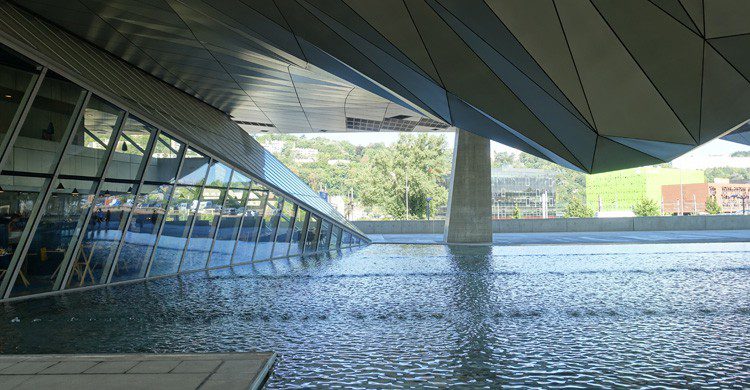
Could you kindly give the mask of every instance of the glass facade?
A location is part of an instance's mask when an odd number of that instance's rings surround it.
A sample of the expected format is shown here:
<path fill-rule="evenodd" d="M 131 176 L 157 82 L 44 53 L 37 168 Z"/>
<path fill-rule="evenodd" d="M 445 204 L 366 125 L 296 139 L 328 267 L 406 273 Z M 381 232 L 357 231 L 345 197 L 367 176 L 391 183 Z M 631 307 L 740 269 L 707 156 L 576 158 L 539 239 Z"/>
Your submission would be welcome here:
<path fill-rule="evenodd" d="M 492 208 L 493 219 L 505 219 L 514 218 L 517 213 L 523 218 L 555 218 L 557 210 L 556 205 L 555 174 L 548 170 L 505 167 L 500 168 L 492 168 L 491 176 Z"/>
<path fill-rule="evenodd" d="M 273 246 L 275 241 L 275 236 L 276 228 L 278 224 L 283 203 L 283 198 L 278 197 L 274 192 L 269 191 L 264 210 L 263 217 L 260 222 L 260 229 L 253 257 L 254 260 L 262 260 L 271 258 Z"/>
<path fill-rule="evenodd" d="M 290 200 L 284 199 L 279 202 L 282 203 L 281 210 L 272 257 L 282 257 L 287 256 L 289 249 L 289 243 L 294 222 L 294 218 L 296 210 L 296 207 Z"/>
<path fill-rule="evenodd" d="M 317 251 L 318 237 L 320 233 L 320 218 L 316 215 L 310 215 L 306 235 L 303 254 L 313 253 Z"/>
<path fill-rule="evenodd" d="M 317 251 L 324 251 L 328 250 L 328 247 L 330 242 L 332 226 L 330 222 L 323 220 L 321 226 L 319 235 L 318 240 Z"/>
<path fill-rule="evenodd" d="M 164 275 L 331 249 L 365 242 L 363 238 L 319 215 L 313 215 L 294 200 L 262 185 L 249 173 L 240 171 L 136 117 L 57 74 L 0 45 L 0 239 L 0 299 Z"/>
<path fill-rule="evenodd" d="M 291 235 L 290 243 L 289 256 L 298 255 L 303 253 L 304 249 L 304 235 L 306 228 L 308 220 L 308 213 L 304 208 L 299 207 L 295 218 L 294 225 Z"/>
<path fill-rule="evenodd" d="M 253 259 L 253 255 L 265 209 L 265 205 L 268 195 L 268 191 L 264 189 L 252 189 L 249 193 L 245 209 L 243 213 L 237 245 L 232 258 L 232 262 L 236 264 L 249 262 Z"/>
<path fill-rule="evenodd" d="M 150 276 L 157 276 L 171 274 L 178 272 L 179 267 L 198 203 L 198 199 L 201 191 L 200 187 L 184 186 L 177 185 L 174 190 L 168 209 L 165 220 L 161 228 L 161 234 L 158 238 L 158 243 L 154 254 L 150 271 Z"/>
<path fill-rule="evenodd" d="M 206 268 L 209 255 L 222 210 L 225 195 L 226 191 L 222 189 L 210 188 L 204 188 L 193 224 L 180 271 L 187 271 Z"/>
<path fill-rule="evenodd" d="M 225 202 L 216 234 L 210 259 L 210 267 L 214 267 L 225 266 L 230 264 L 245 208 L 248 191 L 239 189 L 228 189 Z"/>

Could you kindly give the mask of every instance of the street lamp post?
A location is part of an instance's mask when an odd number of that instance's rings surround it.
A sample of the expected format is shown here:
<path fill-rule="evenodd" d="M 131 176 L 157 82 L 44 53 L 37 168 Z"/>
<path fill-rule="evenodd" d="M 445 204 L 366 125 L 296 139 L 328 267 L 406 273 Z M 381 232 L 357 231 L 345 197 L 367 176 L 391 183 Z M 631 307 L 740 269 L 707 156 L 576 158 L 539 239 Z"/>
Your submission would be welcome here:
<path fill-rule="evenodd" d="M 406 215 L 406 219 L 409 220 L 409 190 L 408 177 L 408 173 L 405 172 L 405 195 Z"/>
<path fill-rule="evenodd" d="M 742 203 L 742 215 L 746 215 L 746 201 L 748 198 L 748 194 L 740 195 L 734 194 L 736 195 L 731 195 L 732 198 L 737 198 L 741 199 Z"/>
<path fill-rule="evenodd" d="M 408 173 L 405 172 L 405 196 L 406 216 L 406 220 L 410 219 L 409 218 L 409 190 L 408 177 Z M 397 177 L 395 172 L 391 171 L 390 175 L 394 181 L 395 183 L 396 181 Z"/>
<path fill-rule="evenodd" d="M 431 207 L 431 202 L 433 198 L 431 197 L 427 197 L 426 199 L 427 203 L 426 208 L 427 221 L 430 221 Z"/>

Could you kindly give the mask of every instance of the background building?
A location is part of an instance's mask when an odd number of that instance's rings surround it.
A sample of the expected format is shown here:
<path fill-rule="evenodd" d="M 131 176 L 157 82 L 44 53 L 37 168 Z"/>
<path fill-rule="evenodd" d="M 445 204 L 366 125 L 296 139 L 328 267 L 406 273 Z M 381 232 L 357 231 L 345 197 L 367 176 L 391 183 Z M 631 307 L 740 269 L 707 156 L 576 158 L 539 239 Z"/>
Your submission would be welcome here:
<path fill-rule="evenodd" d="M 705 176 L 703 170 L 684 170 L 661 167 L 644 167 L 590 175 L 586 176 L 586 199 L 588 207 L 595 211 L 630 211 L 641 198 L 645 198 L 661 204 L 662 198 L 662 186 L 666 185 L 677 184 L 705 183 Z"/>
<path fill-rule="evenodd" d="M 493 219 L 502 219 L 513 218 L 517 206 L 521 218 L 544 218 L 555 217 L 556 210 L 555 195 L 555 178 L 554 173 L 546 170 L 503 167 L 501 168 L 493 168 L 491 173 L 492 185 L 492 211 Z"/>
<path fill-rule="evenodd" d="M 718 183 L 706 183 L 666 185 L 662 187 L 663 209 L 664 214 L 699 214 L 706 213 L 706 202 L 709 196 L 715 196 L 717 201 L 721 208 L 722 213 L 742 213 L 750 207 L 748 203 L 748 196 L 750 196 L 750 184 L 742 183 L 716 182 Z"/>

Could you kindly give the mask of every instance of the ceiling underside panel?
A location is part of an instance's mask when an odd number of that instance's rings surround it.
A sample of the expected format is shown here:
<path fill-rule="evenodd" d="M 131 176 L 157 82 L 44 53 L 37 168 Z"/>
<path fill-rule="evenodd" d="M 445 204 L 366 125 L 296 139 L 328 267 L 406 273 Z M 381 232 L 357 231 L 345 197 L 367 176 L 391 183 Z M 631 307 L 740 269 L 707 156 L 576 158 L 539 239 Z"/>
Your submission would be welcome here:
<path fill-rule="evenodd" d="M 750 30 L 746 22 L 750 7 L 742 1 L 706 2 L 699 0 L 489 0 L 468 2 L 460 0 L 159 0 L 73 0 L 65 2 L 27 0 L 15 2 L 193 96 L 227 113 L 249 132 L 414 131 L 459 127 L 561 164 L 592 173 L 667 161 L 717 137 L 726 135 L 750 117 Z"/>

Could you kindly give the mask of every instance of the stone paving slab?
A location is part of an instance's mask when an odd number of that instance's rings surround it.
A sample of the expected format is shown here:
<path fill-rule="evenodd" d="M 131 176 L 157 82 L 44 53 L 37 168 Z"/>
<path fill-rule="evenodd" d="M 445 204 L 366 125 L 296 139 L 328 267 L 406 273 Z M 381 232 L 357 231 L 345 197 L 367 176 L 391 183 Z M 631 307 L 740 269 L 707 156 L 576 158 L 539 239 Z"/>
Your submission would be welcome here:
<path fill-rule="evenodd" d="M 80 390 L 121 389 L 125 390 L 146 389 L 202 389 L 240 389 L 244 390 L 260 388 L 270 373 L 276 358 L 276 353 L 216 353 L 214 354 L 101 354 L 79 355 L 0 355 L 0 389 L 39 389 Z"/>

